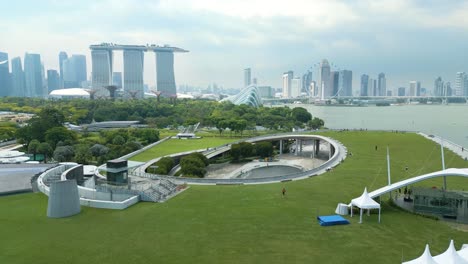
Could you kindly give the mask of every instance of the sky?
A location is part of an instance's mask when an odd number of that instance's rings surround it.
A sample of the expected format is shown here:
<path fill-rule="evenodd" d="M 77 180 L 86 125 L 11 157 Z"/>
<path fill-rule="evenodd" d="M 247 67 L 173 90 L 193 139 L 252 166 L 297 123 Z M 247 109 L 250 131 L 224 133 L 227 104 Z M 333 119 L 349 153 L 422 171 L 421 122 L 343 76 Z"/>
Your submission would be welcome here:
<path fill-rule="evenodd" d="M 317 76 L 317 65 L 324 57 L 333 64 L 332 70 L 348 69 L 353 71 L 353 89 L 358 91 L 361 74 L 366 73 L 376 78 L 378 73 L 383 72 L 387 75 L 387 88 L 392 89 L 402 86 L 408 86 L 410 80 L 420 80 L 423 86 L 432 90 L 435 78 L 440 76 L 446 81 L 454 82 L 456 72 L 468 70 L 468 1 L 448 0 L 332 0 L 322 1 L 300 0 L 277 1 L 265 0 L 238 0 L 234 1 L 208 0 L 82 0 L 78 1 L 40 0 L 0 0 L 0 51 L 9 53 L 10 59 L 17 56 L 24 58 L 25 52 L 40 53 L 46 69 L 58 69 L 58 53 L 65 50 L 68 54 L 86 54 L 88 72 L 92 72 L 89 45 L 103 42 L 125 44 L 168 44 L 186 49 L 191 52 L 175 54 L 176 83 L 205 87 L 212 82 L 227 88 L 241 88 L 243 84 L 243 69 L 250 67 L 259 84 L 281 87 L 282 73 L 292 69 L 297 77 L 310 70 Z M 145 82 L 151 85 L 155 84 L 155 69 L 154 54 L 145 53 Z M 115 52 L 115 71 L 122 71 L 122 53 Z"/>

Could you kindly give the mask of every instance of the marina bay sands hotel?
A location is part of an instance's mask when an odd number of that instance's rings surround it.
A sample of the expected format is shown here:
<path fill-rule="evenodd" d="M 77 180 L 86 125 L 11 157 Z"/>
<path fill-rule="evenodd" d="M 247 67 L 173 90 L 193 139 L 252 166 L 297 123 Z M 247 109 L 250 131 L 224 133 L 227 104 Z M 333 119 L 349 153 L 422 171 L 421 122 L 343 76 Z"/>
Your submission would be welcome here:
<path fill-rule="evenodd" d="M 164 97 L 171 97 L 176 95 L 176 87 L 174 73 L 174 52 L 188 52 L 187 50 L 167 45 L 162 46 L 156 45 L 122 45 L 110 43 L 104 43 L 96 45 L 91 45 L 92 69 L 92 87 L 95 92 L 95 97 L 102 97 L 110 95 L 105 87 L 111 85 L 113 80 L 112 76 L 113 72 L 113 50 L 123 50 L 123 82 L 124 96 L 128 97 L 132 94 L 137 98 L 143 98 L 144 94 L 143 69 L 144 69 L 144 52 L 151 51 L 155 53 L 156 59 L 156 78 L 157 90 Z"/>

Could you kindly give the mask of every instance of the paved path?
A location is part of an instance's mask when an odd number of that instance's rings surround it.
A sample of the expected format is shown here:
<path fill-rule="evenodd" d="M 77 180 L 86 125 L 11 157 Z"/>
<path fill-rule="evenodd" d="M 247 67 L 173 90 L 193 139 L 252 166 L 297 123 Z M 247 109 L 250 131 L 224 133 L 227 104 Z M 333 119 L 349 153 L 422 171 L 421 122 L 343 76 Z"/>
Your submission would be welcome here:
<path fill-rule="evenodd" d="M 466 160 L 468 160 L 468 150 L 464 148 L 464 147 L 453 142 L 447 140 L 435 135 L 430 135 L 430 136 L 421 132 L 417 133 L 422 136 L 439 144 L 440 146 L 441 142 L 443 142 L 443 146 L 456 154 Z"/>

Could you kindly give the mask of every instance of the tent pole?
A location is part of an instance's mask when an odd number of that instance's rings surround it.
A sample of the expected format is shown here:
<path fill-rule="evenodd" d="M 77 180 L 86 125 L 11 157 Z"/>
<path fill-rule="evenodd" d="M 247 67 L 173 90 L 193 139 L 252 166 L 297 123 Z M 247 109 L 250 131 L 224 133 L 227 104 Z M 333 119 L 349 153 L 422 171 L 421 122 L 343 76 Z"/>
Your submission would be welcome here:
<path fill-rule="evenodd" d="M 362 221 L 362 217 L 363 211 L 361 207 L 360 209 L 360 222 L 359 222 L 361 225 Z"/>
<path fill-rule="evenodd" d="M 351 204 L 351 217 L 353 217 L 353 206 Z"/>
<path fill-rule="evenodd" d="M 380 224 L 381 212 L 381 208 L 379 208 L 379 216 L 378 221 Z"/>

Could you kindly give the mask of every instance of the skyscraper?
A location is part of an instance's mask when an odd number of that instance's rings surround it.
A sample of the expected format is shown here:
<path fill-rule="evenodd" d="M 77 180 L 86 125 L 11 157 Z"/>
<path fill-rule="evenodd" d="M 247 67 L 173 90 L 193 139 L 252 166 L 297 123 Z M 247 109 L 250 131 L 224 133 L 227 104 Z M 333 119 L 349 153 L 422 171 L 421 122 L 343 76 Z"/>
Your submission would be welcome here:
<path fill-rule="evenodd" d="M 144 94 L 143 72 L 144 68 L 144 55 L 142 50 L 124 50 L 123 54 L 124 60 L 124 76 L 123 80 L 124 96 L 127 97 L 134 96 L 137 98 L 143 98 Z"/>
<path fill-rule="evenodd" d="M 244 87 L 246 87 L 250 85 L 251 83 L 251 68 L 247 68 L 245 69 L 244 70 Z"/>
<path fill-rule="evenodd" d="M 378 76 L 378 94 L 376 95 L 381 96 L 386 96 L 386 78 L 384 73 L 380 73 Z"/>
<path fill-rule="evenodd" d="M 338 91 L 339 87 L 338 88 L 339 82 L 339 72 L 337 71 L 331 71 L 330 74 L 330 87 L 332 96 L 336 96 L 338 95 Z"/>
<path fill-rule="evenodd" d="M 60 78 L 59 73 L 55 70 L 47 70 L 47 79 L 48 93 L 49 93 L 54 90 L 60 89 Z"/>
<path fill-rule="evenodd" d="M 64 88 L 64 82 L 63 75 L 64 77 L 63 66 L 63 62 L 68 59 L 68 56 L 66 52 L 63 51 L 59 53 L 59 62 L 60 80 L 60 87 L 63 88 Z"/>
<path fill-rule="evenodd" d="M 283 74 L 283 85 L 282 96 L 285 98 L 290 98 L 291 96 L 291 88 L 293 76 L 293 71 L 288 71 Z"/>
<path fill-rule="evenodd" d="M 156 51 L 156 64 L 157 86 L 157 90 L 160 91 L 163 97 L 171 97 L 176 96 L 177 93 L 176 88 L 174 72 L 174 53 L 170 51 Z"/>
<path fill-rule="evenodd" d="M 323 59 L 320 65 L 319 71 L 318 82 L 318 96 L 321 98 L 331 97 L 333 95 L 333 91 L 331 86 L 330 83 L 331 80 L 330 75 L 330 67 L 329 62 L 325 59 Z"/>
<path fill-rule="evenodd" d="M 306 93 L 307 95 L 311 95 L 310 88 L 310 87 L 312 80 L 312 72 L 310 71 L 306 71 L 308 72 L 304 74 L 302 80 L 302 91 Z"/>
<path fill-rule="evenodd" d="M 87 80 L 87 74 L 86 59 L 85 55 L 73 55 L 67 59 L 62 62 L 63 72 L 63 88 L 74 88 L 81 87 L 81 83 Z"/>
<path fill-rule="evenodd" d="M 368 81 L 368 87 L 367 96 L 375 96 L 376 94 L 376 80 L 375 80 L 371 78 L 369 78 Z"/>
<path fill-rule="evenodd" d="M 406 88 L 404 87 L 399 87 L 398 90 L 398 96 L 405 96 L 406 95 L 405 92 Z"/>
<path fill-rule="evenodd" d="M 36 54 L 26 53 L 25 56 L 24 63 L 25 85 L 25 92 L 24 96 L 29 97 L 45 97 L 47 92 L 43 90 L 42 75 L 42 68 L 40 55 Z"/>
<path fill-rule="evenodd" d="M 434 85 L 434 96 L 445 96 L 444 87 L 444 83 L 441 77 L 439 77 L 435 80 Z"/>
<path fill-rule="evenodd" d="M 445 96 L 453 96 L 453 91 L 451 87 L 451 83 L 450 82 L 446 82 L 444 86 L 444 90 Z"/>
<path fill-rule="evenodd" d="M 20 57 L 16 57 L 11 60 L 11 63 L 12 67 L 11 74 L 12 96 L 24 97 L 25 96 L 25 78 L 21 59 Z"/>
<path fill-rule="evenodd" d="M 10 82 L 9 63 L 8 54 L 3 52 L 0 52 L 0 96 L 10 96 L 11 91 L 10 86 Z"/>
<path fill-rule="evenodd" d="M 360 96 L 368 96 L 368 92 L 369 76 L 367 74 L 363 74 L 362 76 L 361 74 L 361 81 Z"/>
<path fill-rule="evenodd" d="M 292 79 L 291 84 L 291 96 L 289 97 L 295 98 L 300 97 L 302 88 L 302 82 L 300 77 L 296 77 Z"/>
<path fill-rule="evenodd" d="M 112 81 L 113 53 L 111 49 L 95 49 L 91 50 L 92 62 L 92 87 L 96 92 L 95 97 L 104 97 L 109 95 L 109 93 L 105 87 L 111 85 Z"/>
<path fill-rule="evenodd" d="M 352 96 L 352 71 L 348 70 L 342 70 L 339 72 L 338 85 L 338 92 L 337 90 L 338 96 Z"/>
<path fill-rule="evenodd" d="M 419 81 L 410 81 L 409 85 L 410 85 L 409 89 L 409 93 L 408 96 L 421 96 L 421 85 Z"/>
<path fill-rule="evenodd" d="M 454 96 L 463 96 L 465 93 L 466 86 L 465 88 L 465 86 L 467 82 L 467 74 L 464 72 L 458 72 L 456 73 L 455 86 L 452 92 Z"/>

